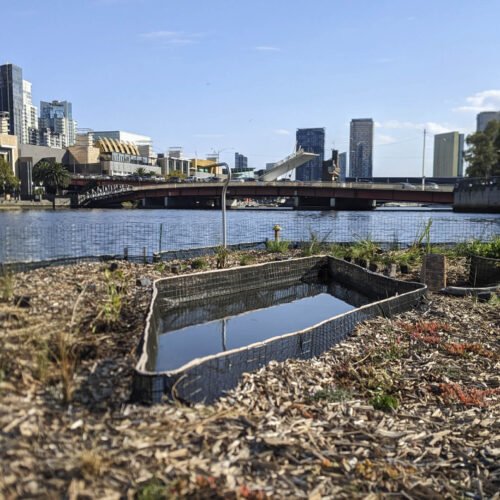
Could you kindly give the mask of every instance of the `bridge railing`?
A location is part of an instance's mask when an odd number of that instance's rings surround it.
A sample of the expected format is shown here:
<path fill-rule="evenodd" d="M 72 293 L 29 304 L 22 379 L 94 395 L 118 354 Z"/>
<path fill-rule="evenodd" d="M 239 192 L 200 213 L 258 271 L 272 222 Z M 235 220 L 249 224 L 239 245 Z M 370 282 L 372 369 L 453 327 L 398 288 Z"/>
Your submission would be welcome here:
<path fill-rule="evenodd" d="M 130 192 L 134 190 L 133 186 L 129 185 L 106 185 L 104 186 L 98 186 L 86 192 L 78 197 L 78 201 L 79 205 L 82 205 L 89 201 L 103 199 L 111 198 L 116 195 Z"/>

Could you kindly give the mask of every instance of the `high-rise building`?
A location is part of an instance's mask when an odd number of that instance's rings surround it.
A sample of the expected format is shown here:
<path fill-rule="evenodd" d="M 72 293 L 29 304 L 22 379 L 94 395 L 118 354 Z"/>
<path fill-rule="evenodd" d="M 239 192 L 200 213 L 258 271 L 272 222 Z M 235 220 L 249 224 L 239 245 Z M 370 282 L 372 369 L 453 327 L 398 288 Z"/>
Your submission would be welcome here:
<path fill-rule="evenodd" d="M 270 163 L 266 163 L 266 170 L 269 170 L 275 167 L 276 163 L 277 162 L 268 162 Z"/>
<path fill-rule="evenodd" d="M 319 155 L 296 169 L 296 180 L 305 181 L 321 181 L 322 177 L 322 167 L 324 159 L 325 132 L 325 128 L 305 128 L 296 130 L 296 137 L 297 149 L 301 147 L 305 151 Z"/>
<path fill-rule="evenodd" d="M 235 165 L 234 169 L 238 171 L 239 170 L 246 169 L 248 166 L 248 158 L 242 154 L 237 152 L 235 154 Z"/>
<path fill-rule="evenodd" d="M 475 131 L 484 131 L 488 123 L 492 120 L 498 120 L 500 123 L 500 111 L 486 111 L 484 112 L 480 112 L 477 116 L 477 130 Z"/>
<path fill-rule="evenodd" d="M 463 153 L 464 135 L 457 132 L 451 132 L 447 133 L 434 135 L 434 152 L 433 177 L 455 177 L 463 175 Z"/>
<path fill-rule="evenodd" d="M 76 122 L 72 116 L 72 104 L 67 101 L 60 101 L 56 100 L 51 102 L 40 101 L 40 114 L 39 125 L 41 136 L 46 135 L 51 138 L 48 142 L 54 137 L 57 137 L 56 142 L 62 146 L 51 146 L 54 147 L 67 147 L 75 144 L 76 126 Z M 41 142 L 45 142 L 42 136 Z"/>
<path fill-rule="evenodd" d="M 339 154 L 339 157 L 338 164 L 340 172 L 339 179 L 340 182 L 345 182 L 347 174 L 347 154 L 348 153 L 344 152 Z"/>
<path fill-rule="evenodd" d="M 350 177 L 361 178 L 371 178 L 373 175 L 373 146 L 374 124 L 373 119 L 352 119 L 350 126 L 350 153 L 349 164 Z"/>
<path fill-rule="evenodd" d="M 23 79 L 23 122 L 21 143 L 26 144 L 31 144 L 35 145 L 39 144 L 38 122 L 37 107 L 32 104 L 32 83 Z"/>
<path fill-rule="evenodd" d="M 0 66 L 0 111 L 9 112 L 9 131 L 10 135 L 16 135 L 21 142 L 23 134 L 23 86 L 22 69 L 14 64 L 7 64 Z"/>

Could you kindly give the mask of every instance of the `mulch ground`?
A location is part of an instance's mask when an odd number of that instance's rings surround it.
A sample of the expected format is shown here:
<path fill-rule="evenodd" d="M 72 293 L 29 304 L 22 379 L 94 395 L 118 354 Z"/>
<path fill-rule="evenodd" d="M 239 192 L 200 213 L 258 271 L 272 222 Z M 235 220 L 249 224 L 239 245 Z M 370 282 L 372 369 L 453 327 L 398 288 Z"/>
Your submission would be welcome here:
<path fill-rule="evenodd" d="M 319 358 L 273 363 L 245 377 L 235 390 L 213 405 L 188 407 L 176 404 L 149 407 L 129 404 L 131 377 L 146 311 L 151 297 L 151 286 L 136 285 L 137 278 L 155 279 L 171 274 L 160 266 L 118 262 L 118 271 L 109 272 L 110 263 L 89 263 L 21 273 L 14 276 L 13 294 L 31 296 L 29 308 L 16 307 L 11 301 L 0 304 L 0 498 L 41 498 L 98 499 L 223 498 L 231 499 L 304 498 L 315 500 L 326 498 L 500 498 L 500 384 L 499 355 L 500 309 L 498 302 L 484 303 L 470 297 L 460 298 L 431 293 L 423 306 L 390 319 L 378 318 L 359 324 L 349 339 L 333 347 Z M 103 320 L 113 313 L 108 284 L 118 276 L 123 296 L 119 315 L 111 322 Z M 450 269 L 455 284 L 464 279 L 463 261 L 457 261 Z M 276 258 L 264 252 L 251 252 L 255 262 Z M 239 265 L 240 256 L 231 254 L 229 265 Z M 188 261 L 183 261 L 183 272 L 193 272 Z M 215 259 L 207 258 L 210 267 L 215 267 Z"/>

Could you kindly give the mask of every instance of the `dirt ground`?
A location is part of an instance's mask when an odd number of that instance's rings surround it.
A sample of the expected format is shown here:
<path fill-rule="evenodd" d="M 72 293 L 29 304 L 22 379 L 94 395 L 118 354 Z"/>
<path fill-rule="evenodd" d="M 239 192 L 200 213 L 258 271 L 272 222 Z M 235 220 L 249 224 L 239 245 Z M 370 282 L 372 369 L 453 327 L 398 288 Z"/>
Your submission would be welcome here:
<path fill-rule="evenodd" d="M 0 498 L 138 499 L 183 498 L 239 499 L 302 498 L 313 500 L 332 498 L 500 498 L 500 306 L 498 301 L 480 302 L 472 297 L 453 297 L 432 293 L 420 308 L 389 319 L 377 318 L 358 325 L 351 336 L 316 359 L 273 363 L 245 377 L 235 390 L 213 405 L 188 407 L 179 404 L 140 406 L 129 403 L 131 376 L 153 286 L 141 286 L 136 280 L 173 275 L 167 265 L 117 263 L 86 263 L 14 274 L 7 286 L 18 299 L 0 302 Z M 450 263 L 449 282 L 462 283 L 466 272 L 463 259 Z M 274 259 L 277 255 L 250 251 L 254 263 Z M 204 272 L 190 268 L 193 260 L 180 262 L 182 272 Z M 229 265 L 240 265 L 242 254 L 230 254 Z M 209 269 L 215 267 L 215 258 L 205 258 Z M 27 307 L 20 307 L 22 296 L 29 296 Z M 418 278 L 416 268 L 403 279 Z"/>

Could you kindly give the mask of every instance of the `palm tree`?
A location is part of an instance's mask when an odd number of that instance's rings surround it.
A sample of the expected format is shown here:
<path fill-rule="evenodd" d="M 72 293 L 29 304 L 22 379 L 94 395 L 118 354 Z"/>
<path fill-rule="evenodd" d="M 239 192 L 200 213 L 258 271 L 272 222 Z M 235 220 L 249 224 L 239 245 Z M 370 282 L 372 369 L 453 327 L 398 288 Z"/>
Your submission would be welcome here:
<path fill-rule="evenodd" d="M 63 165 L 55 162 L 41 161 L 33 168 L 33 181 L 42 183 L 46 189 L 47 192 L 52 194 L 53 209 L 55 210 L 55 198 L 59 188 L 64 188 L 68 186 L 71 178 L 69 173 Z"/>

